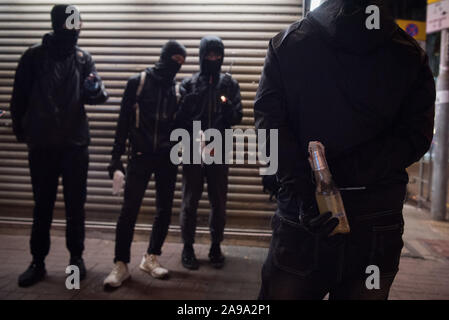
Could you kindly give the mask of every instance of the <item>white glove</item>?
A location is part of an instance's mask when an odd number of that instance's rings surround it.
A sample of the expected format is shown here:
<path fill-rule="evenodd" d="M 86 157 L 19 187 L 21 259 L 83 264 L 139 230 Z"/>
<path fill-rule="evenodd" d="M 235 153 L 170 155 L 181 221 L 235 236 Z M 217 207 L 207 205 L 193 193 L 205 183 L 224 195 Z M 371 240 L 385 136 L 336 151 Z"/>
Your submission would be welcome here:
<path fill-rule="evenodd" d="M 113 179 L 112 194 L 115 195 L 119 195 L 122 188 L 123 188 L 124 184 L 124 179 L 125 175 L 119 170 L 117 170 L 114 172 Z"/>

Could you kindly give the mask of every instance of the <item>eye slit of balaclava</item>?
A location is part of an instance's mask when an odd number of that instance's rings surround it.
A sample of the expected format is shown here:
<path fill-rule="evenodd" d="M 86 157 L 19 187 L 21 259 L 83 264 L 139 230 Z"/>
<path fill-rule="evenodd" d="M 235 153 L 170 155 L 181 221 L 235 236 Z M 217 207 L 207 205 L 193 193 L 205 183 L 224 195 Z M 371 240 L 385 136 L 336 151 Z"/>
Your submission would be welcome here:
<path fill-rule="evenodd" d="M 182 66 L 176 61 L 172 59 L 172 55 L 182 55 L 185 59 L 186 55 L 186 51 L 185 47 L 178 42 L 174 40 L 170 40 L 163 46 L 159 60 L 156 64 L 154 69 L 157 75 L 161 78 L 167 83 L 171 83 Z"/>

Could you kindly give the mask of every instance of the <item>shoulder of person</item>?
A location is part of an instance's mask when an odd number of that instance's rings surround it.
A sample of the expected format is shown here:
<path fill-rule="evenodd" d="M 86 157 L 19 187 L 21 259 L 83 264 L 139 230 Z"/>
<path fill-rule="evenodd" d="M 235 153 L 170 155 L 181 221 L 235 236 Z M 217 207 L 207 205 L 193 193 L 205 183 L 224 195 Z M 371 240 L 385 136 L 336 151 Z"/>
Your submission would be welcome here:
<path fill-rule="evenodd" d="M 184 87 L 185 89 L 189 89 L 193 82 L 196 82 L 198 78 L 199 74 L 200 73 L 196 73 L 189 77 L 183 78 L 180 84 L 180 86 Z"/>
<path fill-rule="evenodd" d="M 23 60 L 27 60 L 32 59 L 38 54 L 42 52 L 42 45 L 41 43 L 37 43 L 28 48 L 23 54 L 21 59 Z"/>
<path fill-rule="evenodd" d="M 87 63 L 91 61 L 92 61 L 92 57 L 90 53 L 89 52 L 85 50 L 80 48 L 81 47 L 76 46 L 76 57 L 79 62 L 83 63 Z"/>
<path fill-rule="evenodd" d="M 279 49 L 286 41 L 289 36 L 300 29 L 305 19 L 300 19 L 292 24 L 287 28 L 280 32 L 275 36 L 271 39 L 271 43 L 274 50 Z"/>
<path fill-rule="evenodd" d="M 421 47 L 418 42 L 405 31 L 402 28 L 398 27 L 392 37 L 393 47 L 400 51 L 399 54 L 403 59 L 407 59 L 407 57 L 411 58 L 413 63 L 421 63 L 425 61 L 426 55 L 425 51 Z"/>
<path fill-rule="evenodd" d="M 140 72 L 136 74 L 135 74 L 128 78 L 127 85 L 127 87 L 132 88 L 137 88 L 137 87 L 140 82 L 141 74 Z"/>
<path fill-rule="evenodd" d="M 237 88 L 239 85 L 238 81 L 232 77 L 232 75 L 228 73 L 222 73 L 221 76 L 221 80 L 224 85 L 227 86 L 234 88 Z"/>

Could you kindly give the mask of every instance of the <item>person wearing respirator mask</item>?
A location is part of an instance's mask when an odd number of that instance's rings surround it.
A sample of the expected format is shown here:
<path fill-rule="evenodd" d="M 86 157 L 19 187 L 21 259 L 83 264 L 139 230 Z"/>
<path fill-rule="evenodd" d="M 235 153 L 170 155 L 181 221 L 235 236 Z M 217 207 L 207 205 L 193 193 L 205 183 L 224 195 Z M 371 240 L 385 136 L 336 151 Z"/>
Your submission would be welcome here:
<path fill-rule="evenodd" d="M 156 278 L 166 278 L 170 272 L 161 266 L 157 260 L 169 228 L 177 171 L 177 166 L 170 161 L 170 151 L 173 144 L 170 140 L 170 133 L 175 127 L 174 116 L 178 108 L 175 86 L 175 77 L 185 60 L 186 50 L 182 45 L 175 41 L 171 40 L 164 45 L 159 60 L 154 67 L 148 68 L 139 75 L 134 76 L 129 79 L 123 96 L 112 154 L 112 159 L 108 168 L 110 176 L 114 181 L 114 193 L 118 192 L 124 179 L 125 170 L 121 161 L 121 157 L 125 152 L 128 137 L 131 148 L 131 154 L 126 171 L 126 180 L 124 194 L 124 202 L 117 225 L 114 267 L 112 271 L 104 281 L 104 287 L 118 287 L 130 276 L 127 265 L 130 261 L 130 248 L 137 216 L 151 175 L 154 173 L 156 186 L 156 209 L 157 213 L 154 222 L 149 246 L 141 261 L 140 269 Z"/>

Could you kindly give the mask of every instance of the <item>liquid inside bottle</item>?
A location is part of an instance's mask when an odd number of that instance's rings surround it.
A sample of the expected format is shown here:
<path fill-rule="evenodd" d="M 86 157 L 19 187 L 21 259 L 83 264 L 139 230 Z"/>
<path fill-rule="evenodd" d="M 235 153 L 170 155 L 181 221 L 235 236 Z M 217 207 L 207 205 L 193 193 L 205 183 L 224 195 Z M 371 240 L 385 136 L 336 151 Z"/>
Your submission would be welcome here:
<path fill-rule="evenodd" d="M 338 189 L 332 180 L 332 176 L 326 162 L 324 146 L 319 142 L 309 142 L 309 152 L 311 165 L 314 173 L 316 185 L 316 199 L 319 211 L 322 214 L 326 212 L 332 212 L 332 216 L 338 219 L 339 223 L 331 234 L 332 235 L 340 233 L 342 234 L 349 233 L 350 229 L 345 210 L 341 195 Z"/>

